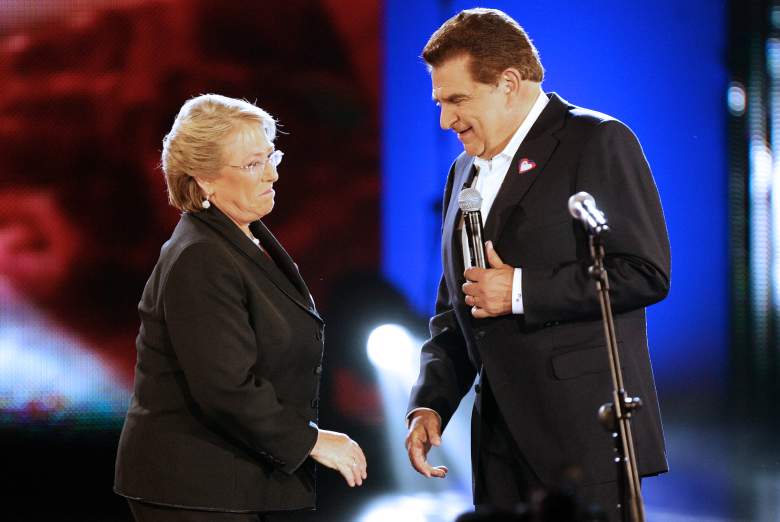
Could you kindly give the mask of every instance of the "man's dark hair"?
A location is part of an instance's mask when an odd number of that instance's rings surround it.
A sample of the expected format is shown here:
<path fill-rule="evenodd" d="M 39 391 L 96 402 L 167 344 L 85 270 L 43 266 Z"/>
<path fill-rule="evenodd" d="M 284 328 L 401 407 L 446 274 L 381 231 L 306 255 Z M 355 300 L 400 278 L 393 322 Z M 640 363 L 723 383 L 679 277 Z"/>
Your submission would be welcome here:
<path fill-rule="evenodd" d="M 522 79 L 541 83 L 544 77 L 544 70 L 540 61 L 538 52 L 522 27 L 513 19 L 505 13 L 495 9 L 476 8 L 462 11 L 448 20 L 431 36 L 422 53 L 422 57 L 431 69 L 451 59 L 465 55 L 471 58 L 469 66 L 472 78 L 476 81 L 487 84 L 496 84 L 499 76 L 506 68 L 514 67 L 520 72 Z"/>

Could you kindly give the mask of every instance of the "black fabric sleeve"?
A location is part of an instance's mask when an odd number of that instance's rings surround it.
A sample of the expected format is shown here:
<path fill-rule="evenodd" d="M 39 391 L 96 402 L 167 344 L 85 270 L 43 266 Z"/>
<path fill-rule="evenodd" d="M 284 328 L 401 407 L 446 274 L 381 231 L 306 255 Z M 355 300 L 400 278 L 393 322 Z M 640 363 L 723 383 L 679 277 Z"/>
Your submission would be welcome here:
<path fill-rule="evenodd" d="M 477 371 L 469 359 L 464 337 L 455 316 L 444 277 L 441 277 L 438 289 L 435 314 L 429 322 L 430 338 L 422 345 L 420 363 L 420 372 L 417 383 L 413 387 L 407 412 L 420 407 L 431 408 L 439 414 L 442 420 L 442 431 L 446 426 L 461 400 L 475 379 Z M 443 221 L 453 189 L 453 183 L 456 162 L 452 164 L 448 177 L 443 202 Z"/>
<path fill-rule="evenodd" d="M 442 311 L 430 319 L 430 337 L 422 347 L 420 358 L 420 373 L 417 381 L 412 390 L 408 411 L 422 407 L 431 408 L 439 414 L 442 420 L 442 429 L 444 429 L 473 382 L 477 372 L 468 357 L 465 341 L 455 318 L 454 311 L 450 309 Z M 446 286 L 443 279 L 440 286 Z M 437 311 L 441 309 L 437 305 Z"/>
<path fill-rule="evenodd" d="M 612 306 L 616 313 L 625 312 L 645 307 L 661 300 L 667 295 L 670 287 L 671 265 L 670 250 L 666 227 L 657 189 L 642 149 L 633 133 L 621 121 L 609 120 L 597 126 L 585 147 L 577 171 L 577 191 L 585 190 L 595 196 L 598 206 L 607 214 L 611 229 L 605 238 L 605 265 L 608 271 Z M 587 271 L 592 262 L 588 255 L 574 262 L 546 268 L 524 268 L 522 274 L 522 291 L 526 325 L 537 326 L 550 321 L 585 320 L 599 318 L 600 310 L 594 284 Z"/>

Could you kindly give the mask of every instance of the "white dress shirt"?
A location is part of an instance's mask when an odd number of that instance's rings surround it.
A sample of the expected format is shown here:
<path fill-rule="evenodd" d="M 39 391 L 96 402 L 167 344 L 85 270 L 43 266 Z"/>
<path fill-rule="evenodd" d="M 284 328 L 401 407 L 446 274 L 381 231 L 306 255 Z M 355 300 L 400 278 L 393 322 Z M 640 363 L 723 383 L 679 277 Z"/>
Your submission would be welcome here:
<path fill-rule="evenodd" d="M 547 97 L 540 88 L 535 102 L 527 115 L 503 150 L 499 154 L 488 160 L 478 157 L 474 159 L 474 164 L 478 170 L 474 187 L 479 191 L 482 197 L 481 212 L 483 223 L 487 222 L 490 211 L 505 178 L 510 165 L 521 144 L 549 101 Z M 515 268 L 512 289 L 512 313 L 521 315 L 524 311 L 521 286 L 522 268 Z M 464 255 L 464 266 L 471 266 L 467 248 L 462 248 Z M 462 245 L 468 245 L 465 235 L 465 228 L 462 228 L 461 235 Z"/>

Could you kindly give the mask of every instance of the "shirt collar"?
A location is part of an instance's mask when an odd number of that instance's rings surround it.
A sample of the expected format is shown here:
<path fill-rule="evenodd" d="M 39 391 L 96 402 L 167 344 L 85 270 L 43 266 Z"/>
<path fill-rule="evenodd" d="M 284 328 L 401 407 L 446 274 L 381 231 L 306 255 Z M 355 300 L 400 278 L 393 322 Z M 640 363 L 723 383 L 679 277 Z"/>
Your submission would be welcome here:
<path fill-rule="evenodd" d="M 538 92 L 537 97 L 532 107 L 503 150 L 489 161 L 475 156 L 474 163 L 481 171 L 483 167 L 488 166 L 490 161 L 500 157 L 504 157 L 510 161 L 514 156 L 533 125 L 550 100 L 540 88 Z"/>

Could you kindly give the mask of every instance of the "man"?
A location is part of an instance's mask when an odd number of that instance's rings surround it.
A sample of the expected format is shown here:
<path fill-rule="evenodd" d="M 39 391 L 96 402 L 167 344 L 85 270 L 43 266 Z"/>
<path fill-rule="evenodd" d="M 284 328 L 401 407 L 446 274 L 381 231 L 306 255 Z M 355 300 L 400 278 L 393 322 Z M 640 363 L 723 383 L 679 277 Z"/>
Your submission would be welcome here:
<path fill-rule="evenodd" d="M 531 490 L 555 485 L 565 475 L 579 477 L 585 499 L 603 504 L 612 519 L 617 519 L 617 474 L 611 437 L 596 420 L 597 408 L 611 398 L 612 386 L 595 284 L 586 271 L 591 262 L 585 230 L 570 217 L 566 206 L 570 195 L 583 190 L 592 194 L 613 225 L 604 242 L 617 335 L 627 391 L 644 401 L 632 422 L 641 476 L 655 475 L 667 470 L 663 435 L 646 338 L 645 308 L 667 296 L 670 280 L 670 252 L 662 210 L 654 181 L 638 141 L 624 124 L 606 115 L 571 105 L 555 94 L 545 94 L 541 88 L 544 72 L 536 50 L 521 27 L 504 12 L 490 9 L 470 9 L 448 20 L 433 34 L 422 53 L 431 73 L 434 101 L 441 107 L 440 127 L 456 132 L 465 149 L 450 168 L 444 196 L 442 250 L 443 270 L 434 317 L 430 321 L 430 338 L 422 348 L 420 377 L 411 394 L 406 444 L 413 467 L 427 477 L 445 477 L 447 468 L 426 462 L 429 448 L 441 444 L 441 432 L 479 373 L 472 423 L 472 461 L 475 503 L 508 508 L 527 499 Z M 475 186 L 483 196 L 482 213 L 489 269 L 470 268 L 463 255 L 462 219 L 457 200 L 463 186 Z"/>

